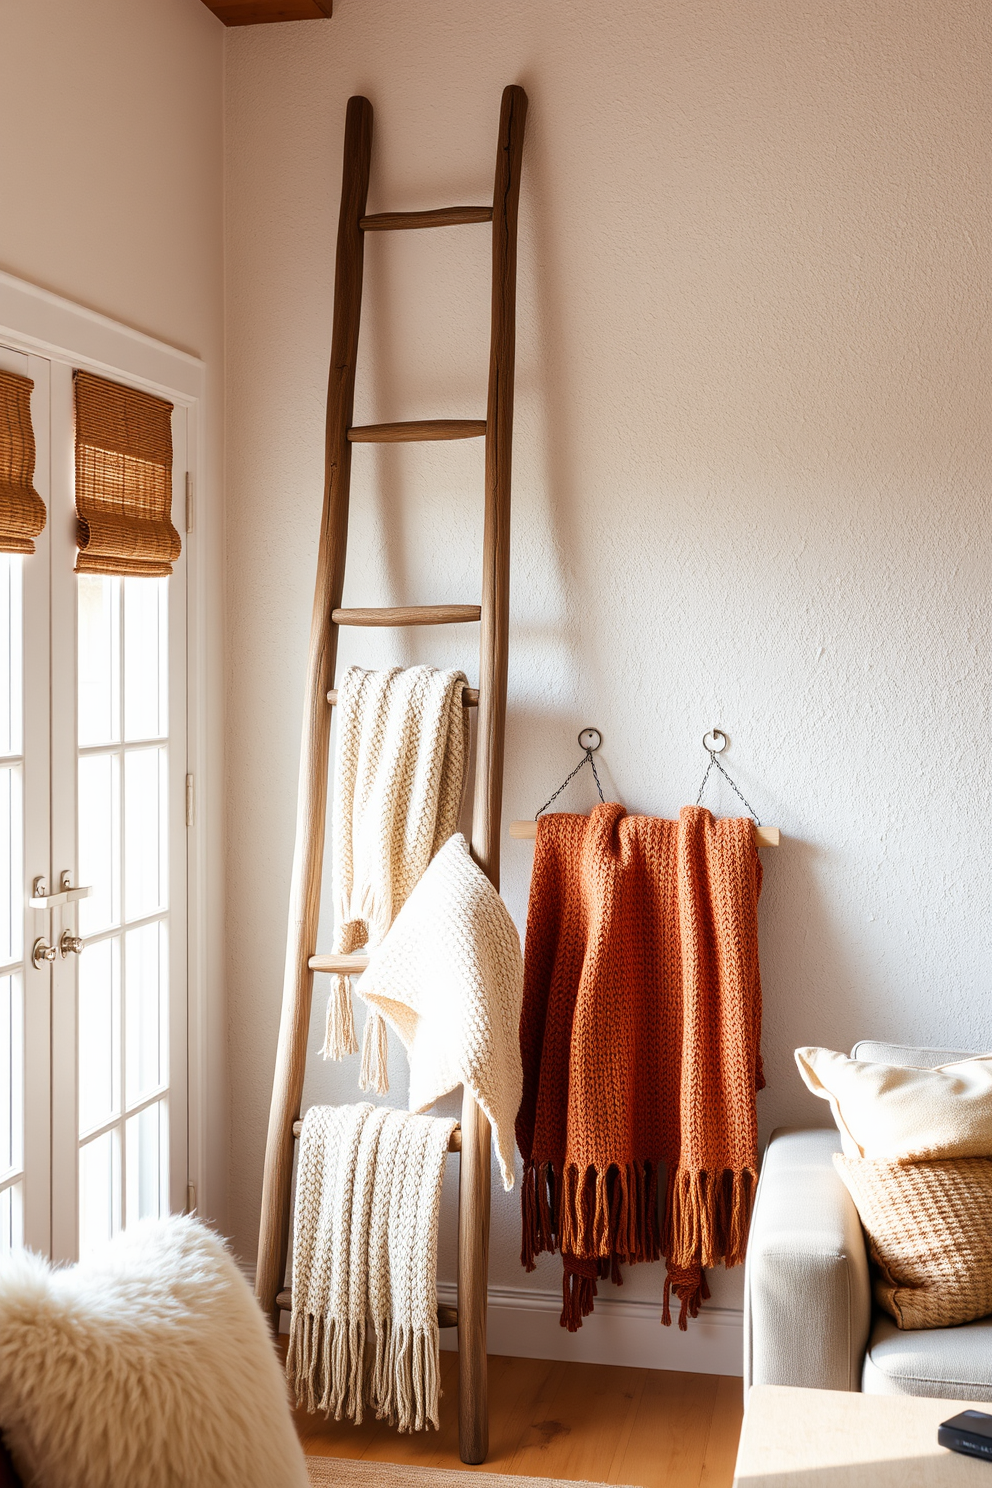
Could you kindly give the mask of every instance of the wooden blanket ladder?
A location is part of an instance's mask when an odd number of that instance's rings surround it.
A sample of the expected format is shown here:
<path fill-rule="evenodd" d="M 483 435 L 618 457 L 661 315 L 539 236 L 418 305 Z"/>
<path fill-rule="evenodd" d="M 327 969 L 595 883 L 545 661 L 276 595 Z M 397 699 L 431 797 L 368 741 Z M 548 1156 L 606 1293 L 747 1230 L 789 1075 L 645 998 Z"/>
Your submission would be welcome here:
<path fill-rule="evenodd" d="M 325 437 L 325 474 L 315 594 L 307 668 L 296 833 L 282 1007 L 264 1167 L 256 1295 L 276 1327 L 280 1310 L 291 1306 L 291 1292 L 283 1291 L 289 1240 L 294 1139 L 298 1134 L 315 971 L 361 971 L 367 957 L 315 955 L 323 860 L 330 735 L 339 626 L 413 626 L 480 621 L 479 689 L 464 692 L 466 706 L 477 706 L 477 748 L 471 848 L 475 860 L 498 888 L 507 673 L 510 498 L 515 335 L 516 234 L 520 175 L 527 97 L 518 86 L 503 91 L 492 206 L 458 206 L 425 211 L 366 215 L 374 111 L 366 97 L 352 97 L 347 106 Z M 364 234 L 368 232 L 492 222 L 492 320 L 486 420 L 442 419 L 355 427 L 352 420 L 362 295 Z M 341 608 L 345 575 L 352 445 L 363 443 L 442 440 L 485 436 L 485 500 L 481 605 L 442 605 L 380 609 Z M 483 1113 L 466 1092 L 461 1111 L 459 1197 L 458 1270 L 459 1435 L 461 1460 L 472 1465 L 484 1462 L 488 1449 L 486 1327 L 490 1201 L 490 1127 Z M 438 1308 L 442 1326 L 455 1324 L 454 1309 Z"/>

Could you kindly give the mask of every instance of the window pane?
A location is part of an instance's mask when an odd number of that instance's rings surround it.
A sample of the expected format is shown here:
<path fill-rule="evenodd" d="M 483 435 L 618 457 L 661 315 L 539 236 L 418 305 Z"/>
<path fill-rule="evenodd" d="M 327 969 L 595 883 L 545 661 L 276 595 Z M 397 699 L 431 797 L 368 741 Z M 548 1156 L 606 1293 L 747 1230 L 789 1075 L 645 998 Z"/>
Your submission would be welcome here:
<path fill-rule="evenodd" d="M 116 937 L 87 946 L 78 961 L 79 1126 L 82 1133 L 104 1124 L 120 1111 L 120 941 Z"/>
<path fill-rule="evenodd" d="M 79 760 L 79 882 L 92 886 L 92 895 L 79 901 L 80 933 L 86 937 L 120 922 L 120 863 L 119 858 L 120 824 L 120 759 L 116 754 L 85 756 Z"/>
<path fill-rule="evenodd" d="M 22 689 L 21 684 L 22 654 L 21 595 L 22 561 L 17 554 L 0 554 L 0 755 L 17 754 L 21 753 L 22 711 Z"/>
<path fill-rule="evenodd" d="M 120 1144 L 118 1131 L 114 1129 L 82 1147 L 79 1156 L 79 1250 L 80 1258 L 113 1236 L 120 1228 L 121 1205 L 120 1182 Z"/>
<path fill-rule="evenodd" d="M 0 1193 L 0 1253 L 23 1246 L 23 1187 L 21 1182 L 16 1182 Z"/>
<path fill-rule="evenodd" d="M 23 932 L 23 889 L 22 780 L 21 765 L 0 766 L 0 966 L 21 959 Z"/>
<path fill-rule="evenodd" d="M 120 579 L 114 576 L 77 575 L 78 654 L 78 743 L 83 746 L 119 741 L 120 735 Z"/>
<path fill-rule="evenodd" d="M 20 972 L 0 978 L 0 1173 L 21 1168 L 23 1163 L 23 1078 L 24 1062 L 23 1039 L 23 982 Z"/>
<path fill-rule="evenodd" d="M 168 1197 L 166 1179 L 168 1167 L 166 1107 L 164 1101 L 155 1103 L 126 1122 L 127 1174 L 127 1225 L 147 1217 L 157 1217 L 168 1212 Z"/>
<path fill-rule="evenodd" d="M 125 873 L 124 896 L 125 915 L 128 920 L 144 917 L 166 907 L 166 856 L 165 813 L 167 786 L 167 751 L 163 748 L 132 750 L 126 752 L 124 773 Z"/>
<path fill-rule="evenodd" d="M 167 579 L 127 578 L 124 582 L 124 727 L 126 739 L 162 737 L 167 733 Z"/>
<path fill-rule="evenodd" d="M 126 1053 L 126 1098 L 130 1106 L 167 1082 L 165 1052 L 165 1011 L 167 987 L 167 936 L 162 923 L 155 923 L 127 933 L 125 952 L 127 1048 Z"/>

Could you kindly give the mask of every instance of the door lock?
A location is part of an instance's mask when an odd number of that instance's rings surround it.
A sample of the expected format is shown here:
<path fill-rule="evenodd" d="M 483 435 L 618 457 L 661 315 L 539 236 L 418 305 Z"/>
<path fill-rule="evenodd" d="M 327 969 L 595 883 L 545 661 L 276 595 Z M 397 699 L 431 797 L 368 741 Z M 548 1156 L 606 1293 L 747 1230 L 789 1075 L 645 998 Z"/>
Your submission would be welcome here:
<path fill-rule="evenodd" d="M 82 938 L 72 934 L 69 930 L 65 930 L 60 938 L 58 950 L 63 958 L 67 957 L 70 953 L 80 954 L 85 947 Z"/>
<path fill-rule="evenodd" d="M 42 937 L 35 941 L 32 952 L 32 962 L 38 970 L 43 969 L 43 963 L 50 963 L 55 961 L 57 954 L 57 948 L 47 943 Z"/>

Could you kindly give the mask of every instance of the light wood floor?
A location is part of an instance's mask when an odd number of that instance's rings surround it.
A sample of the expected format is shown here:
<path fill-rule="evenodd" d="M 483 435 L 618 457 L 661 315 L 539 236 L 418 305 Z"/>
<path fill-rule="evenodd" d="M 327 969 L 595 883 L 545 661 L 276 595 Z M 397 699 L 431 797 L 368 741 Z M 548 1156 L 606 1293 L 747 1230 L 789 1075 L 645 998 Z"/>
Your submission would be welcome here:
<path fill-rule="evenodd" d="M 642 1488 L 730 1488 L 742 1415 L 742 1381 L 737 1378 L 491 1356 L 489 1363 L 490 1411 L 490 1454 L 481 1471 L 638 1485 Z M 381 1423 L 367 1421 L 359 1427 L 297 1412 L 297 1427 L 307 1454 L 467 1470 L 457 1454 L 457 1354 L 442 1352 L 441 1430 L 401 1435 Z"/>

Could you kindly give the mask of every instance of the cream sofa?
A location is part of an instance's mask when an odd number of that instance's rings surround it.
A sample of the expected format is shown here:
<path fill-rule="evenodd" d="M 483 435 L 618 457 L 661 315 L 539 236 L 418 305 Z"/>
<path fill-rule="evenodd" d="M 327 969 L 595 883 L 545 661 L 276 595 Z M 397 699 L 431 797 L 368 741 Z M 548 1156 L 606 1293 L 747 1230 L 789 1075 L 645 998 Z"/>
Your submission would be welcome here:
<path fill-rule="evenodd" d="M 856 1209 L 832 1162 L 832 1153 L 841 1149 L 837 1131 L 778 1129 L 768 1143 L 757 1190 L 745 1269 L 745 1384 L 776 1384 L 870 1393 L 918 1395 L 982 1401 L 992 1400 L 992 1317 L 949 1329 L 900 1331 L 890 1317 L 874 1308 L 864 1239 Z M 860 1042 L 851 1057 L 924 1068 L 968 1057 L 965 1052 Z"/>

